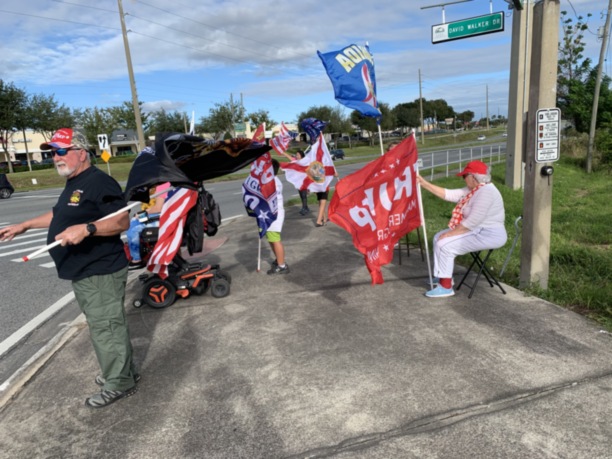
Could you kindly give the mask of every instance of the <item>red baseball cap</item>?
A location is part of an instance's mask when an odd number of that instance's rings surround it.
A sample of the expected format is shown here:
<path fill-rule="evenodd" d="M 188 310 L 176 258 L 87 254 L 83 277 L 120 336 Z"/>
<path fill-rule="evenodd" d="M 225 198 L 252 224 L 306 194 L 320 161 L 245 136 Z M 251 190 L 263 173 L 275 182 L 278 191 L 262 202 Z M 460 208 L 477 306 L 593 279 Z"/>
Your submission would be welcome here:
<path fill-rule="evenodd" d="M 479 174 L 486 175 L 488 171 L 488 165 L 479 160 L 475 160 L 470 162 L 465 166 L 464 170 L 455 175 L 463 177 L 469 174 Z"/>
<path fill-rule="evenodd" d="M 61 128 L 54 133 L 50 141 L 40 145 L 40 150 L 50 150 L 54 148 L 68 148 L 72 146 L 75 146 L 87 149 L 87 142 L 84 136 L 79 132 L 75 131 L 71 128 Z"/>

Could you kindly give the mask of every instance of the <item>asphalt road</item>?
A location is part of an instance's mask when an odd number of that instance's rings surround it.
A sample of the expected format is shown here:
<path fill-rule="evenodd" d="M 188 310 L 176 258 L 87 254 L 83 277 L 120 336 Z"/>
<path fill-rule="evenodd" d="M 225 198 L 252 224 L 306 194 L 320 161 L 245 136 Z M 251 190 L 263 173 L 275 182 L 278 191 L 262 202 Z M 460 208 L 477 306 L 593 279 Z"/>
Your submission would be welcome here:
<path fill-rule="evenodd" d="M 9 242 L 0 243 L 0 384 L 5 381 L 64 327 L 79 315 L 79 309 L 74 300 L 70 282 L 58 279 L 55 266 L 48 254 L 44 254 L 26 263 L 20 259 L 46 244 L 46 230 L 31 230 Z M 9 200 L 0 200 L 0 227 L 20 222 L 50 210 L 60 194 L 60 188 L 24 193 L 17 191 Z M 422 175 L 428 176 L 426 169 L 448 163 L 465 163 L 471 160 L 483 157 L 495 159 L 499 155 L 505 155 L 505 144 L 477 146 L 459 149 L 455 148 L 421 155 L 422 163 Z M 213 183 L 206 187 L 218 203 L 224 220 L 245 215 L 242 199 L 242 180 Z M 340 159 L 336 164 L 341 178 L 361 168 L 363 164 L 344 165 Z M 285 183 L 283 176 L 285 201 L 299 196 L 293 185 Z M 351 150 L 345 150 L 348 160 Z"/>

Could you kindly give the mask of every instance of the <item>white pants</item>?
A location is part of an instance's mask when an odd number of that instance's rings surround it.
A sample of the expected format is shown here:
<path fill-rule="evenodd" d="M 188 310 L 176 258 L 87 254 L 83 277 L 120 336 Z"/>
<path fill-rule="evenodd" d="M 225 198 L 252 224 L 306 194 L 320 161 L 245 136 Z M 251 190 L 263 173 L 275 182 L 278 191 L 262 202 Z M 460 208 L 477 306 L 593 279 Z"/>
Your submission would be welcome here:
<path fill-rule="evenodd" d="M 493 228 L 477 228 L 469 232 L 457 236 L 449 237 L 439 240 L 439 236 L 451 230 L 446 229 L 437 233 L 434 237 L 433 241 L 434 249 L 434 276 L 440 278 L 451 278 L 453 273 L 454 265 L 454 260 L 456 256 L 487 249 L 496 249 L 501 247 L 507 242 L 507 234 L 504 227 L 497 227 Z"/>

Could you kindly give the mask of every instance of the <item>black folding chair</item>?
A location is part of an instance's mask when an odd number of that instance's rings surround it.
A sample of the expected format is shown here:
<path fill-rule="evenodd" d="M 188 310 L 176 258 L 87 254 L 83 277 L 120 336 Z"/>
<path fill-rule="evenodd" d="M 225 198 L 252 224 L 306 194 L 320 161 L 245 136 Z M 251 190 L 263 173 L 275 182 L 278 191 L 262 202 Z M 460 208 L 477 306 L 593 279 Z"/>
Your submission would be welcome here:
<path fill-rule="evenodd" d="M 481 255 L 482 251 L 469 253 L 472 256 L 473 260 L 467 271 L 456 288 L 457 292 L 463 284 L 471 288 L 468 298 L 471 298 L 482 274 L 491 286 L 492 287 L 497 286 L 504 295 L 506 292 L 498 280 L 487 267 L 486 264 L 491 254 L 493 253 L 494 249 L 490 249 L 482 260 Z M 472 285 L 467 284 L 465 281 L 475 265 L 479 266 L 478 273 Z"/>
<path fill-rule="evenodd" d="M 397 247 L 399 251 L 399 265 L 403 264 L 402 263 L 402 244 L 406 244 L 407 256 L 410 256 L 410 248 L 409 233 L 404 236 L 398 240 Z M 419 248 L 420 248 L 422 261 L 425 261 L 424 253 L 423 249 L 422 240 L 420 234 L 420 227 L 417 227 L 416 230 Z"/>

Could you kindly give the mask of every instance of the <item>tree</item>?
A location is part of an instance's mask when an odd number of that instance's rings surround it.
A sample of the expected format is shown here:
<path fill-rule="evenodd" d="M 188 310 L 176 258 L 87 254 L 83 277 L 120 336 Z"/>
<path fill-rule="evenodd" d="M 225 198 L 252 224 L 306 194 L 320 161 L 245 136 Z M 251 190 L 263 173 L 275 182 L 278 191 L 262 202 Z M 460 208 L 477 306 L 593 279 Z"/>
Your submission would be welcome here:
<path fill-rule="evenodd" d="M 229 101 L 222 104 L 216 103 L 214 107 L 209 110 L 209 116 L 201 118 L 197 127 L 197 131 L 209 133 L 217 140 L 222 138 L 225 133 L 231 134 L 235 138 L 235 123 L 245 122 L 246 120 L 244 107 L 240 104 L 233 101 L 231 97 Z"/>
<path fill-rule="evenodd" d="M 370 145 L 374 145 L 374 139 L 377 138 L 378 128 L 377 118 L 374 118 L 363 116 L 359 111 L 355 110 L 351 113 L 351 119 L 352 123 L 360 127 L 361 131 L 365 131 L 369 133 Z M 380 121 L 381 130 L 390 130 L 395 128 L 395 118 L 388 104 L 379 101 L 378 107 L 382 114 Z"/>
<path fill-rule="evenodd" d="M 11 83 L 7 84 L 2 80 L 0 80 L 0 141 L 6 162 L 7 161 L 10 173 L 14 172 L 8 149 L 8 144 L 17 130 L 21 130 L 25 121 L 27 106 L 27 95 L 24 90 L 17 88 Z"/>
<path fill-rule="evenodd" d="M 113 126 L 112 130 L 121 129 L 137 131 L 136 120 L 133 105 L 131 101 L 125 101 L 119 106 L 105 108 L 112 121 Z M 148 114 L 142 112 L 142 102 L 139 102 L 139 106 L 141 110 L 141 121 L 143 126 L 143 130 L 148 130 Z"/>
<path fill-rule="evenodd" d="M 407 103 L 401 103 L 395 106 L 392 110 L 396 120 L 396 127 L 403 129 L 415 128 L 420 126 L 420 114 L 419 101 L 418 99 L 413 102 Z"/>
<path fill-rule="evenodd" d="M 158 133 L 167 132 L 183 132 L 185 129 L 185 115 L 177 111 L 170 113 L 166 112 L 163 108 L 154 112 L 148 113 L 149 119 L 147 132 L 147 136 L 153 136 Z"/>
<path fill-rule="evenodd" d="M 268 111 L 262 109 L 248 114 L 247 117 L 248 120 L 254 128 L 255 128 L 263 123 L 267 126 L 271 127 L 277 124 L 277 122 L 273 120 L 270 116 Z"/>
<path fill-rule="evenodd" d="M 69 108 L 64 105 L 60 106 L 53 96 L 49 96 L 41 94 L 36 94 L 30 97 L 28 107 L 29 113 L 29 128 L 36 132 L 42 134 L 46 141 L 50 139 L 47 137 L 57 130 L 63 127 L 73 126 L 75 120 Z"/>
<path fill-rule="evenodd" d="M 557 105 L 561 110 L 565 119 L 570 120 L 578 132 L 588 132 L 591 106 L 593 101 L 592 90 L 589 97 L 585 84 L 591 72 L 591 60 L 583 55 L 585 48 L 584 31 L 588 29 L 588 25 L 582 16 L 578 16 L 575 23 L 566 11 L 561 11 L 563 36 L 559 44 L 558 75 L 557 80 Z"/>
<path fill-rule="evenodd" d="M 77 109 L 73 110 L 73 115 L 75 122 L 81 129 L 91 145 L 97 145 L 97 134 L 106 134 L 110 139 L 115 127 L 114 121 L 109 111 L 103 108 L 93 107 L 95 108 Z"/>

